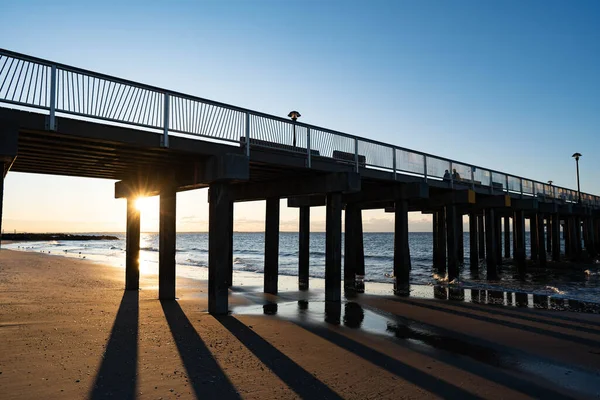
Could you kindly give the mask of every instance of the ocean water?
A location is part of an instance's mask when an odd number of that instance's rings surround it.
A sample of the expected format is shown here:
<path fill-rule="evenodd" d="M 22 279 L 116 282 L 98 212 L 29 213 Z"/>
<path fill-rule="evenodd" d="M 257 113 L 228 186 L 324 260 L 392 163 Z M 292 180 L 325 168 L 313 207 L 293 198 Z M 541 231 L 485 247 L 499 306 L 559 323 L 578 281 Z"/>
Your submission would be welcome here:
<path fill-rule="evenodd" d="M 449 284 L 454 287 L 474 288 L 548 295 L 557 298 L 568 298 L 590 302 L 600 302 L 600 264 L 575 266 L 571 269 L 551 270 L 532 269 L 523 281 L 517 278 L 515 268 L 507 259 L 501 268 L 498 281 L 487 281 L 483 262 L 478 271 L 471 271 L 469 265 L 469 237 L 467 232 L 464 237 L 465 251 L 465 264 L 461 267 L 460 280 Z M 125 234 L 114 234 L 120 240 L 75 242 L 63 241 L 29 242 L 14 243 L 4 246 L 10 249 L 48 253 L 55 255 L 89 259 L 124 268 L 125 258 Z M 364 233 L 365 266 L 365 281 L 393 285 L 393 233 Z M 199 279 L 207 279 L 208 251 L 208 233 L 178 233 L 176 239 L 176 259 L 179 275 Z M 410 233 L 409 238 L 412 265 L 411 284 L 428 286 L 439 285 L 449 285 L 444 276 L 439 276 L 432 265 L 432 252 L 433 242 L 431 233 Z M 259 274 L 263 272 L 264 249 L 264 233 L 239 233 L 235 232 L 233 240 L 233 254 L 234 270 Z M 298 264 L 298 234 L 281 232 L 279 247 L 279 275 L 297 276 Z M 158 263 L 158 233 L 142 233 L 140 244 L 140 272 L 156 272 Z M 310 277 L 323 279 L 325 267 L 325 234 L 312 232 L 310 236 Z M 527 254 L 529 254 L 529 243 L 527 242 Z"/>

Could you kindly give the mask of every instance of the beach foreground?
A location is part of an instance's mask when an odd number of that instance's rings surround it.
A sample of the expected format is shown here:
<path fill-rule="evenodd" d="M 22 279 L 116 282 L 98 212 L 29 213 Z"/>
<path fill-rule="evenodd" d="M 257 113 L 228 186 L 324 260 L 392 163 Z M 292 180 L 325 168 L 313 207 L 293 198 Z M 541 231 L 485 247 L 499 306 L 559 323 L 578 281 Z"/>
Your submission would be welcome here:
<path fill-rule="evenodd" d="M 308 292 L 284 292 L 275 297 L 236 283 L 230 296 L 231 315 L 216 318 L 207 313 L 207 282 L 178 278 L 178 301 L 158 302 L 156 275 L 142 275 L 139 292 L 123 292 L 124 272 L 121 268 L 58 256 L 2 250 L 0 254 L 0 391 L 2 399 L 138 398 L 142 399 L 201 398 L 348 398 L 352 399 L 381 398 L 593 398 L 600 395 L 600 315 L 513 308 L 448 301 L 361 295 L 338 304 L 324 304 L 319 288 Z"/>

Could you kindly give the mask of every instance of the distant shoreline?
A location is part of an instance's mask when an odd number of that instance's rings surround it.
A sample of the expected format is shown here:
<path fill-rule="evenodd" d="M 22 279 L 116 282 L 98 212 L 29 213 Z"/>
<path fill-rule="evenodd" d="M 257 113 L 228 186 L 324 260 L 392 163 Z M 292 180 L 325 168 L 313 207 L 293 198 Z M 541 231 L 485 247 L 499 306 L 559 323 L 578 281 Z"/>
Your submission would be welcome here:
<path fill-rule="evenodd" d="M 115 236 L 105 235 L 87 235 L 75 234 L 53 233 L 9 233 L 7 234 L 2 234 L 2 240 L 11 241 L 41 241 L 52 240 L 75 241 L 105 240 L 119 240 L 119 238 Z"/>

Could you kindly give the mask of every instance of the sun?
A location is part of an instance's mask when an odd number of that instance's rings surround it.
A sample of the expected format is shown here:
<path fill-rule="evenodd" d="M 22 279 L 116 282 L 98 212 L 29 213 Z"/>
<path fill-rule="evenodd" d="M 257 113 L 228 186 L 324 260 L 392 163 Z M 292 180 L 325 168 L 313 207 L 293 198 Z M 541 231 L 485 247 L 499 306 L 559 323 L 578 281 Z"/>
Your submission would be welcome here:
<path fill-rule="evenodd" d="M 150 211 L 153 206 L 152 201 L 151 203 L 151 198 L 147 197 L 138 197 L 135 201 L 135 206 L 138 211 L 145 213 L 149 211 Z"/>

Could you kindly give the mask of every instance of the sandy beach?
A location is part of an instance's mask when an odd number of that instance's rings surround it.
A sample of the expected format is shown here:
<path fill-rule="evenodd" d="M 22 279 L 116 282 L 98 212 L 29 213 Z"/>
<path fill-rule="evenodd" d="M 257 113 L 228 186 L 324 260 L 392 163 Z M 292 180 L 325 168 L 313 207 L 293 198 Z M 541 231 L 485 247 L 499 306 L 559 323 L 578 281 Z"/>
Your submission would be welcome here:
<path fill-rule="evenodd" d="M 257 288 L 236 284 L 230 294 L 231 315 L 215 318 L 207 313 L 207 287 L 205 281 L 178 278 L 177 301 L 158 302 L 156 275 L 142 275 L 139 292 L 123 292 L 124 271 L 118 267 L 51 255 L 0 250 L 0 398 L 5 399 L 143 399 L 242 398 L 246 399 L 331 398 L 365 399 L 440 398 L 594 398 L 600 396 L 600 315 L 515 308 L 452 301 L 361 295 L 333 305 L 324 305 L 321 288 L 305 292 L 285 291 L 278 296 L 264 295 Z"/>

